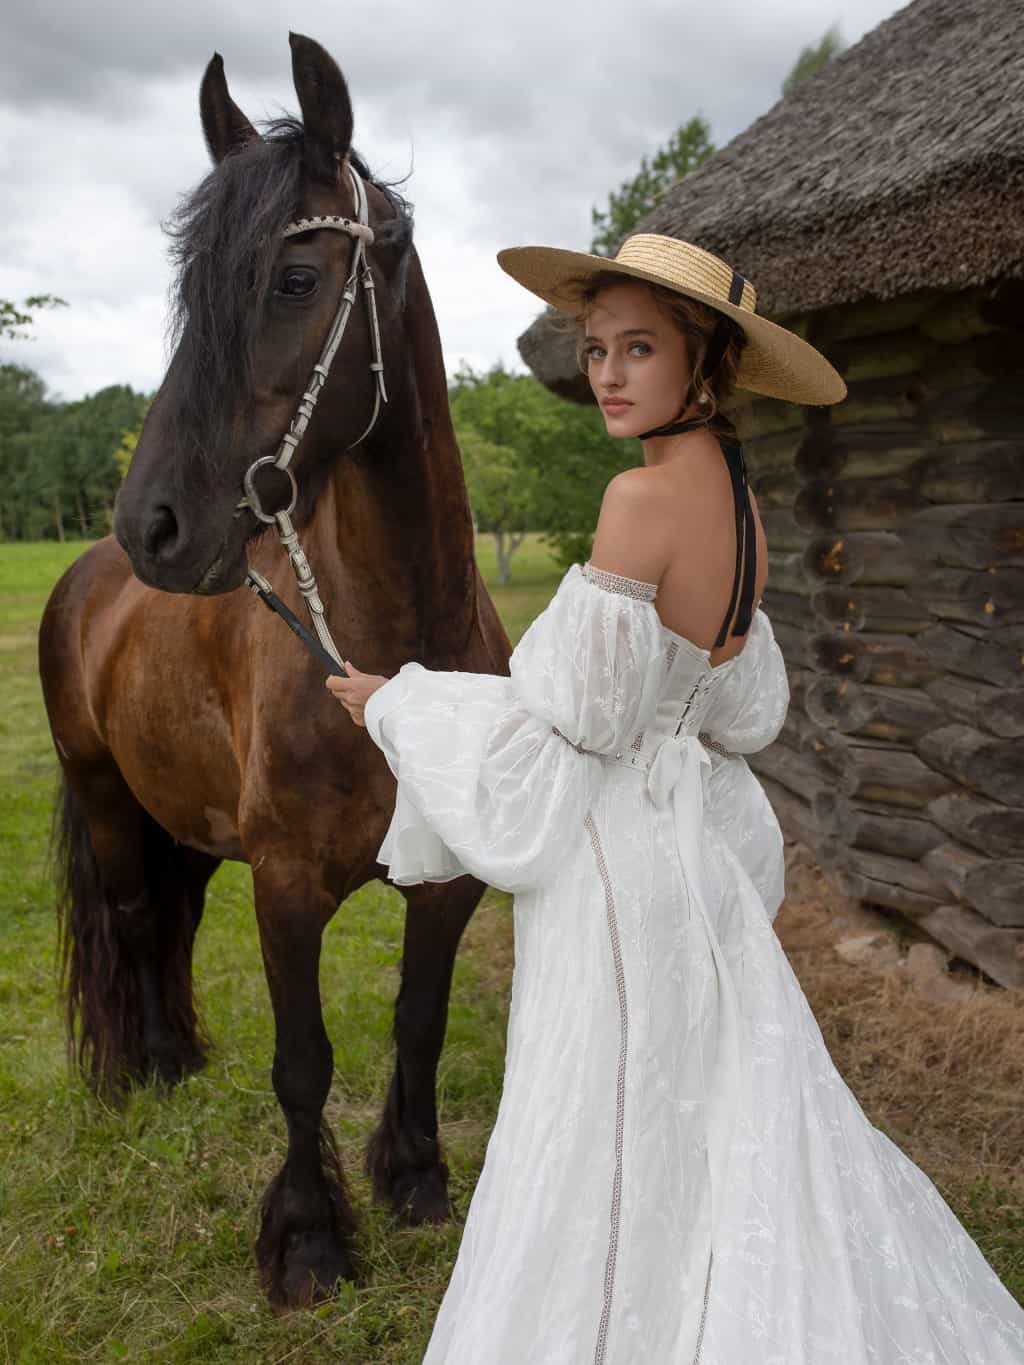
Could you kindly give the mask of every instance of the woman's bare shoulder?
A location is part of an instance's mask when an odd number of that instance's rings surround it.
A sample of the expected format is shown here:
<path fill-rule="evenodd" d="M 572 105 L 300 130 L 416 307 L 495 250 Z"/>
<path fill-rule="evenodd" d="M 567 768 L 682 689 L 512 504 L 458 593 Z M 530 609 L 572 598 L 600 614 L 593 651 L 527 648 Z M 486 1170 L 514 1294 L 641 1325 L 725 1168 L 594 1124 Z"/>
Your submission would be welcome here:
<path fill-rule="evenodd" d="M 669 567 L 683 562 L 704 565 L 713 547 L 732 544 L 731 532 L 735 515 L 730 478 L 719 452 L 705 451 L 683 464 L 632 467 L 615 475 L 605 488 L 592 553 L 593 561 L 606 570 L 649 582 L 660 582 Z M 766 548 L 757 499 L 749 488 L 762 562 Z"/>
<path fill-rule="evenodd" d="M 665 522 L 659 509 L 665 494 L 663 483 L 650 477 L 654 471 L 644 467 L 633 467 L 616 474 L 605 487 L 590 559 L 604 570 L 642 581 L 658 583 L 667 566 L 671 550 L 671 539 L 660 531 Z"/>

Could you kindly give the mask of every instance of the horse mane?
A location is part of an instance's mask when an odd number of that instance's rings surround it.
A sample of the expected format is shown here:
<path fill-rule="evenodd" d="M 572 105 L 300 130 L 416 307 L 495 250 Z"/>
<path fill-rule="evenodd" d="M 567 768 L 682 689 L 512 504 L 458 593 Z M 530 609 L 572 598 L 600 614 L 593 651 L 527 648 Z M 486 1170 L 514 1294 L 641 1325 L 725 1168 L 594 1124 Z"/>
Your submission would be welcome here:
<path fill-rule="evenodd" d="M 261 322 L 261 303 L 269 287 L 284 227 L 297 216 L 302 172 L 303 125 L 298 119 L 284 116 L 261 123 L 261 136 L 226 156 L 178 205 L 164 225 L 174 267 L 169 334 L 176 372 L 176 404 L 167 419 L 185 457 L 215 455 L 222 447 L 232 415 L 252 397 L 254 353 Z M 385 195 L 395 215 L 378 229 L 377 241 L 400 247 L 397 308 L 402 308 L 413 227 L 412 206 L 392 183 L 375 180 L 365 161 L 352 150 L 349 157 L 358 173 Z"/>

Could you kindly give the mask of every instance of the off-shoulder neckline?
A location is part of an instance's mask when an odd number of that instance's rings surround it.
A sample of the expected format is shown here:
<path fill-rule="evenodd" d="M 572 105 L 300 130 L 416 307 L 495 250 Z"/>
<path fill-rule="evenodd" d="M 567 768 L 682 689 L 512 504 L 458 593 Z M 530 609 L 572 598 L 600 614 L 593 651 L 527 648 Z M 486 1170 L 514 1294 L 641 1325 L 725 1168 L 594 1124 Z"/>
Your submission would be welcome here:
<path fill-rule="evenodd" d="M 754 610 L 743 648 L 736 654 L 714 665 L 710 664 L 711 650 L 700 646 L 687 637 L 667 626 L 661 619 L 655 606 L 658 585 L 599 569 L 588 561 L 575 565 L 584 580 L 607 591 L 616 592 L 630 600 L 636 600 L 650 607 L 656 615 L 661 630 L 679 644 L 703 658 L 712 672 L 726 671 L 741 658 L 749 647 L 755 621 L 762 612 L 759 606 Z"/>

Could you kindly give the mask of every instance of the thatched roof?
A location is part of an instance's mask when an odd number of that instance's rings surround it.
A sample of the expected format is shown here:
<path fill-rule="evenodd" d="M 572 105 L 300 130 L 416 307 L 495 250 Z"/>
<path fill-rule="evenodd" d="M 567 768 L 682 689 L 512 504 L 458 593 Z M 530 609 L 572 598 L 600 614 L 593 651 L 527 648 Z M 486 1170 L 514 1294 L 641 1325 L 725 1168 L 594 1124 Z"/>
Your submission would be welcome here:
<path fill-rule="evenodd" d="M 701 167 L 676 185 L 635 230 L 678 235 L 720 255 L 755 283 L 759 312 L 779 318 L 871 297 L 885 299 L 920 289 L 960 289 L 1002 278 L 1024 278 L 1024 29 L 1021 6 L 1004 0 L 914 0 L 778 103 Z M 519 340 L 522 357 L 552 388 L 571 378 L 566 345 L 551 338 L 543 314 Z"/>

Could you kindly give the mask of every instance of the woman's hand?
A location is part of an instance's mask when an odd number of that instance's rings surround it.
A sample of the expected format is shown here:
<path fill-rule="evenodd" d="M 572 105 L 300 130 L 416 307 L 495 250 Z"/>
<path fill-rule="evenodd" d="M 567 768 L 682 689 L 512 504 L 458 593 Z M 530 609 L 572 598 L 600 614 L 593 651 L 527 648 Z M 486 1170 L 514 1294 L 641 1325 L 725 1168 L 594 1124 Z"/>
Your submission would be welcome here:
<path fill-rule="evenodd" d="M 359 726 L 365 726 L 364 711 L 366 703 L 371 695 L 388 680 L 386 677 L 361 673 L 350 661 L 344 660 L 344 665 L 348 676 L 332 675 L 328 676 L 325 685 L 349 713 L 355 724 Z"/>

